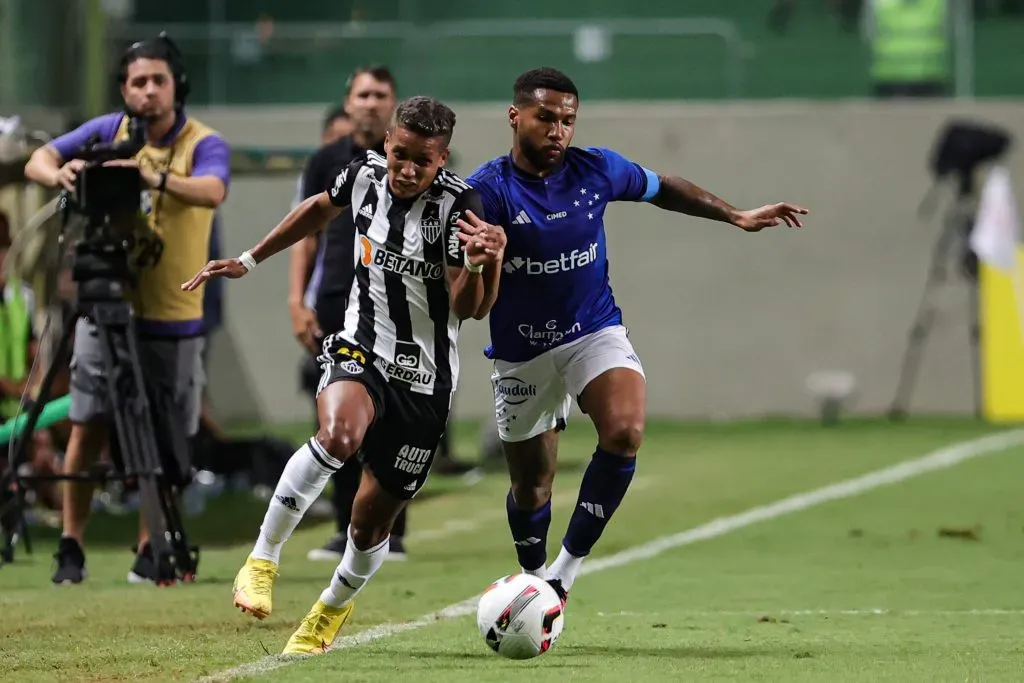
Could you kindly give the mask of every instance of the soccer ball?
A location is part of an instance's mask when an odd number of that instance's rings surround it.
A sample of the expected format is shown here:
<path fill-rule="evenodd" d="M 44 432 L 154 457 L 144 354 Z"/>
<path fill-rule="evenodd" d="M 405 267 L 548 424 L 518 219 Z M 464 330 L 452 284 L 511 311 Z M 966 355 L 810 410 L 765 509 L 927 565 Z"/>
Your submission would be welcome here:
<path fill-rule="evenodd" d="M 489 586 L 480 598 L 477 613 L 477 624 L 480 632 L 488 646 L 500 655 L 512 659 L 529 659 L 548 651 L 556 642 L 564 627 L 564 618 L 561 600 L 553 588 L 545 581 L 532 575 L 519 573 L 500 578 Z"/>

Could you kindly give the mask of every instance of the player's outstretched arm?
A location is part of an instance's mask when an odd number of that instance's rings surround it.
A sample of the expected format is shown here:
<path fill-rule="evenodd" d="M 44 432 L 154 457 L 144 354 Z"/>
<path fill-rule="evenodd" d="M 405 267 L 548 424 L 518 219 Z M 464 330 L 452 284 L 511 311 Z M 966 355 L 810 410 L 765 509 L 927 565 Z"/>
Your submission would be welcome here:
<path fill-rule="evenodd" d="M 182 290 L 191 291 L 197 288 L 201 283 L 217 277 L 224 277 L 235 279 L 242 277 L 257 264 L 277 253 L 291 246 L 303 238 L 321 230 L 346 207 L 333 204 L 327 192 L 307 198 L 291 211 L 252 249 L 235 258 L 211 261 L 189 281 L 181 285 Z"/>
<path fill-rule="evenodd" d="M 712 220 L 728 223 L 749 232 L 756 232 L 783 222 L 790 227 L 802 228 L 798 215 L 807 214 L 808 210 L 797 205 L 786 203 L 771 204 L 751 210 L 740 210 L 683 178 L 675 176 L 659 176 L 660 186 L 657 193 L 649 202 L 663 209 Z"/>

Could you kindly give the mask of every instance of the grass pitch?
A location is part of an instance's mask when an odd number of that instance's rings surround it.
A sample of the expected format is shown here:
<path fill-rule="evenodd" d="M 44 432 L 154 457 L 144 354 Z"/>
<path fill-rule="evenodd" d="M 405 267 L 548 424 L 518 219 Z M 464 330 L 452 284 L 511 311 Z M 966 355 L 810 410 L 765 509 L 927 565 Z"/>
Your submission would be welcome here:
<path fill-rule="evenodd" d="M 95 517 L 87 535 L 89 580 L 78 587 L 53 587 L 49 582 L 56 532 L 36 529 L 36 552 L 0 569 L 0 681 L 192 680 L 217 674 L 222 680 L 316 680 L 393 681 L 399 676 L 425 682 L 496 681 L 523 675 L 575 681 L 777 680 L 782 681 L 1011 681 L 1024 679 L 1024 591 L 1020 589 L 1024 552 L 1024 508 L 1020 505 L 1024 447 L 1012 447 L 952 467 L 730 531 L 716 537 L 580 578 L 571 594 L 563 636 L 551 652 L 528 662 L 505 661 L 486 649 L 471 617 L 448 619 L 270 671 L 273 658 L 331 576 L 332 564 L 308 562 L 304 555 L 334 532 L 330 524 L 304 524 L 285 548 L 271 618 L 261 623 L 239 613 L 231 605 L 230 583 L 257 534 L 264 505 L 234 494 L 218 499 L 188 527 L 203 550 L 198 583 L 162 589 L 126 584 L 135 519 Z M 653 424 L 649 430 L 632 489 L 593 555 L 597 558 L 996 431 L 981 423 L 925 419 L 898 426 L 869 420 L 832 428 L 786 422 L 733 425 Z M 503 515 L 507 479 L 498 472 L 469 487 L 434 477 L 410 511 L 409 561 L 386 564 L 358 599 L 355 614 L 342 636 L 413 620 L 475 595 L 495 578 L 515 570 L 515 555 Z M 564 436 L 549 549 L 552 559 L 575 501 L 576 487 L 595 440 L 591 428 L 579 419 Z M 247 675 L 222 673 L 251 662 L 262 662 Z M 472 441 L 459 441 L 463 454 L 472 452 Z"/>

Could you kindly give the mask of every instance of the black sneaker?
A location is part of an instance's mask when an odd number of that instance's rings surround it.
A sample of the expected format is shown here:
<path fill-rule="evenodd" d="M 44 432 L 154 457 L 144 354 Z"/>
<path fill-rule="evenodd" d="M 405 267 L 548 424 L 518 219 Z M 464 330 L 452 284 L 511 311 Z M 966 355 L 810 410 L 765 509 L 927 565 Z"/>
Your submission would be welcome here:
<path fill-rule="evenodd" d="M 158 573 L 156 564 L 150 544 L 146 543 L 141 548 L 137 549 L 134 563 L 127 576 L 127 581 L 132 584 L 138 584 L 155 583 L 158 577 Z"/>
<path fill-rule="evenodd" d="M 76 584 L 80 583 L 88 576 L 85 567 L 85 557 L 83 549 L 75 539 L 68 537 L 60 537 L 58 549 L 54 556 L 57 564 L 57 568 L 52 578 L 52 582 L 57 585 Z"/>
<path fill-rule="evenodd" d="M 405 561 L 407 558 L 403 537 L 399 536 L 391 535 L 389 539 L 389 551 L 384 560 L 397 561 Z"/>
<path fill-rule="evenodd" d="M 307 555 L 307 559 L 313 561 L 331 561 L 336 563 L 341 561 L 347 542 L 347 535 L 341 532 L 331 539 L 321 548 L 317 548 L 310 551 Z"/>
<path fill-rule="evenodd" d="M 547 581 L 549 584 L 555 591 L 561 601 L 563 610 L 564 610 L 568 597 L 568 592 L 564 589 L 560 579 L 552 579 Z"/>

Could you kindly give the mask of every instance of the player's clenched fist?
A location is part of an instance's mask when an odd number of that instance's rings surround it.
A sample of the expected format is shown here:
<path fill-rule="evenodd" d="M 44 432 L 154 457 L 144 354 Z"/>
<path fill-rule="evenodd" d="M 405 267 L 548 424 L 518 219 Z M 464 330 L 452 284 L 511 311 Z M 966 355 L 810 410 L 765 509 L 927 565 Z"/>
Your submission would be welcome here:
<path fill-rule="evenodd" d="M 458 236 L 463 243 L 463 249 L 466 253 L 471 264 L 476 265 L 494 263 L 501 264 L 504 248 L 507 243 L 507 238 L 502 227 L 490 224 L 476 216 L 472 211 L 466 211 L 466 219 L 460 218 L 456 223 L 460 229 Z"/>
<path fill-rule="evenodd" d="M 248 271 L 238 258 L 211 261 L 192 278 L 187 282 L 181 285 L 181 289 L 185 291 L 193 291 L 202 283 L 218 277 L 226 277 L 232 279 L 242 278 Z"/>

